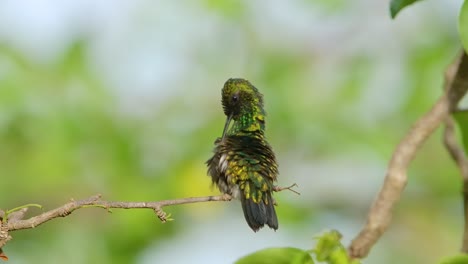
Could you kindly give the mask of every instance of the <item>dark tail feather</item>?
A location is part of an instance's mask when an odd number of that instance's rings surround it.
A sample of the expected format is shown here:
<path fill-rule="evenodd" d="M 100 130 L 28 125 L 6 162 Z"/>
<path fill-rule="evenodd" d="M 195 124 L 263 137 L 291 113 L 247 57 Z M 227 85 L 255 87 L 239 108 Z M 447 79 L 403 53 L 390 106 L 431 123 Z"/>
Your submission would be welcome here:
<path fill-rule="evenodd" d="M 271 195 L 271 193 L 267 193 L 268 203 L 267 205 L 263 200 L 258 203 L 253 202 L 251 199 L 245 199 L 244 195 L 240 195 L 241 197 L 241 203 L 245 218 L 248 224 L 254 232 L 258 231 L 261 228 L 266 224 L 272 229 L 277 230 L 278 228 L 278 221 L 273 202 Z"/>
<path fill-rule="evenodd" d="M 275 230 L 277 230 L 279 225 L 278 223 L 278 219 L 276 214 L 274 202 L 273 200 L 270 192 L 268 192 L 267 195 L 268 201 L 268 205 L 266 205 L 267 211 L 267 225 L 271 228 Z"/>

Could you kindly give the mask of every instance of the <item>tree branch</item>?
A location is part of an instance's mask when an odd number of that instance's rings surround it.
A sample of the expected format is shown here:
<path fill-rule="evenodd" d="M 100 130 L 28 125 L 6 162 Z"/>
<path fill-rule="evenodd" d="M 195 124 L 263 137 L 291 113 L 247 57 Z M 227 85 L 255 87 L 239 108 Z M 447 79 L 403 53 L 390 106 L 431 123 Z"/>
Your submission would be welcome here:
<path fill-rule="evenodd" d="M 461 251 L 468 254 L 468 160 L 462 147 L 461 148 L 456 139 L 454 126 L 454 122 L 453 118 L 449 116 L 445 121 L 445 126 L 443 138 L 444 140 L 444 144 L 450 154 L 452 158 L 456 163 L 459 168 L 462 178 L 463 182 L 462 193 L 463 197 L 464 217 L 464 231 L 462 243 Z"/>
<path fill-rule="evenodd" d="M 150 202 L 136 202 L 114 201 L 107 201 L 101 200 L 101 195 L 99 194 L 86 199 L 76 201 L 73 200 L 63 205 L 27 219 L 23 219 L 26 213 L 28 208 L 13 209 L 12 213 L 8 214 L 8 211 L 0 210 L 0 259 L 8 259 L 1 250 L 4 245 L 12 238 L 9 233 L 18 230 L 34 228 L 53 219 L 70 215 L 74 211 L 82 208 L 93 207 L 97 207 L 109 210 L 113 208 L 122 209 L 152 209 L 163 223 L 172 220 L 162 209 L 164 207 L 184 204 L 219 201 L 228 201 L 233 200 L 231 196 L 226 194 L 215 196 L 192 197 L 170 200 L 166 200 Z M 289 190 L 296 193 L 292 188 L 298 185 L 294 184 L 287 187 L 282 187 L 274 186 L 273 192 L 279 192 L 285 190 Z M 34 206 L 35 204 L 30 205 Z"/>
<path fill-rule="evenodd" d="M 419 149 L 427 139 L 435 130 L 447 117 L 452 110 L 455 109 L 459 101 L 466 93 L 468 89 L 468 59 L 465 52 L 462 52 L 447 70 L 447 77 L 445 85 L 448 87 L 437 101 L 430 111 L 418 120 L 399 144 L 393 154 L 389 164 L 383 185 L 377 197 L 369 211 L 366 224 L 357 236 L 351 243 L 349 250 L 350 256 L 356 258 L 362 258 L 366 256 L 372 247 L 386 230 L 391 221 L 392 213 L 394 207 L 399 200 L 407 182 L 407 170 L 410 163 Z"/>
<path fill-rule="evenodd" d="M 192 203 L 208 202 L 213 201 L 230 201 L 231 197 L 228 195 L 210 196 L 200 197 L 194 197 L 171 200 L 167 200 L 151 202 L 132 202 L 110 201 L 104 201 L 100 199 L 102 195 L 96 195 L 87 199 L 75 201 L 71 201 L 61 206 L 25 220 L 8 221 L 6 225 L 9 232 L 17 230 L 33 228 L 38 226 L 55 218 L 68 216 L 74 211 L 81 208 L 92 207 L 98 207 L 106 209 L 118 208 L 121 209 L 153 209 L 160 220 L 163 222 L 170 220 L 162 209 L 163 207 L 168 206 Z"/>
<path fill-rule="evenodd" d="M 194 197 L 184 198 L 172 200 L 167 200 L 151 202 L 132 202 L 110 201 L 104 201 L 100 199 L 102 195 L 96 195 L 87 199 L 75 201 L 73 200 L 61 206 L 28 219 L 23 219 L 28 208 L 23 208 L 13 212 L 8 215 L 4 211 L 0 210 L 0 259 L 6 260 L 8 259 L 1 249 L 8 241 L 12 239 L 10 232 L 18 230 L 34 228 L 53 219 L 60 217 L 65 217 L 69 215 L 74 211 L 81 208 L 92 207 L 96 207 L 103 208 L 108 210 L 112 208 L 127 209 L 134 209 L 138 208 L 143 209 L 152 209 L 163 223 L 172 219 L 161 209 L 166 206 L 194 203 L 217 201 L 229 201 L 233 198 L 227 194 L 216 196 Z"/>

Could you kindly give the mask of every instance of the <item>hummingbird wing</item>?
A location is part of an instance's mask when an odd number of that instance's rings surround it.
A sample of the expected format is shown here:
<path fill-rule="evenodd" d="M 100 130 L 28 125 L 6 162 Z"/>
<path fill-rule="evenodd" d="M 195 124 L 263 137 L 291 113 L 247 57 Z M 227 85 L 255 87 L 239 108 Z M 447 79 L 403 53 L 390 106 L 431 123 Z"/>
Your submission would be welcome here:
<path fill-rule="evenodd" d="M 277 180 L 278 168 L 275 156 L 273 150 L 264 138 L 262 133 L 254 136 L 228 136 L 225 144 L 229 150 L 225 156 L 227 161 L 226 169 L 223 173 L 229 185 L 234 185 L 238 186 L 240 192 L 240 196 L 245 218 L 250 227 L 255 231 L 267 224 L 275 230 L 279 227 L 272 197 L 273 182 Z"/>

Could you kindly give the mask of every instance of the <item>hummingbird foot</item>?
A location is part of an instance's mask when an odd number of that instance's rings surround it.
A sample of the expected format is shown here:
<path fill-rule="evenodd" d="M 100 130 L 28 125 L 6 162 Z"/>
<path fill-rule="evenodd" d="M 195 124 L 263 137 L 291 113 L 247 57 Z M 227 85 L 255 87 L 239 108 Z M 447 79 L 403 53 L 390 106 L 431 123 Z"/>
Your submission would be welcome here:
<path fill-rule="evenodd" d="M 286 187 L 276 186 L 273 187 L 273 191 L 278 192 L 286 190 L 288 190 L 298 195 L 300 195 L 300 193 L 292 188 L 297 187 L 299 186 L 295 183 L 291 185 Z"/>
<path fill-rule="evenodd" d="M 234 198 L 229 194 L 225 193 L 222 195 L 222 200 L 225 201 L 230 201 Z"/>

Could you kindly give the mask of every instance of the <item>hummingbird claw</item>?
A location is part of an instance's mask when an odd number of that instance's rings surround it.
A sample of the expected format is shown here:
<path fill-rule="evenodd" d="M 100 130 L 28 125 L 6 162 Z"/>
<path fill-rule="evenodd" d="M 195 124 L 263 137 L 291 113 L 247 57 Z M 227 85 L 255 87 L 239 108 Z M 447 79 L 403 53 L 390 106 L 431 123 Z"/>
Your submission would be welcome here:
<path fill-rule="evenodd" d="M 223 200 L 226 201 L 231 201 L 232 200 L 232 196 L 226 193 L 224 193 L 223 196 Z"/>
<path fill-rule="evenodd" d="M 297 187 L 299 186 L 295 183 L 291 185 L 286 187 L 275 186 L 273 187 L 273 191 L 278 192 L 285 190 L 288 190 L 298 195 L 300 195 L 300 193 L 292 188 Z"/>

